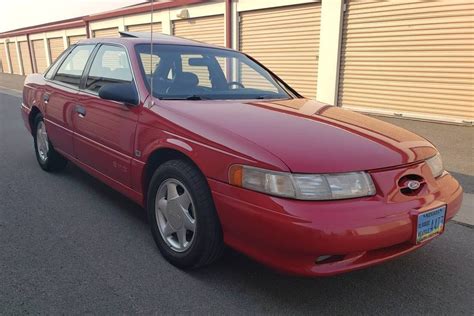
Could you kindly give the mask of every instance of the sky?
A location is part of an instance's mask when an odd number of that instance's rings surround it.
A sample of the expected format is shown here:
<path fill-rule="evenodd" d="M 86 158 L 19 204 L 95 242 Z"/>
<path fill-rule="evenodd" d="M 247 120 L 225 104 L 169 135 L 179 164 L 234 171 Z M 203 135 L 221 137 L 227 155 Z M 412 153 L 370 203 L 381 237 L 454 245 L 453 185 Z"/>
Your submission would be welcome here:
<path fill-rule="evenodd" d="M 0 21 L 0 32 L 2 32 L 24 27 L 66 19 L 116 9 L 122 7 L 144 2 L 146 0 L 1 0 Z"/>

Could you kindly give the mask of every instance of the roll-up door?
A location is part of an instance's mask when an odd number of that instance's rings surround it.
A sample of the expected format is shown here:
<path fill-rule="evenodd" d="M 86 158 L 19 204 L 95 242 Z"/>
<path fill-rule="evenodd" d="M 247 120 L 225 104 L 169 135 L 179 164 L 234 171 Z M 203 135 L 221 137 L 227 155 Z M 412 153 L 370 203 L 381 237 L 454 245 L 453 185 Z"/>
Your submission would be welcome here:
<path fill-rule="evenodd" d="M 36 67 L 36 69 L 38 73 L 42 73 L 47 69 L 48 65 L 47 61 L 46 56 L 44 41 L 45 40 L 41 39 L 39 40 L 34 40 L 32 41 Z"/>
<path fill-rule="evenodd" d="M 313 4 L 282 7 L 245 12 L 241 12 L 240 33 L 240 50 L 254 57 L 275 73 L 296 90 L 306 97 L 315 98 L 316 94 L 318 63 L 321 3 L 311 3 Z"/>
<path fill-rule="evenodd" d="M 407 114 L 423 118 L 434 118 L 444 120 L 463 120 L 472 121 L 474 116 L 474 3 L 470 1 L 455 0 L 445 1 L 389 1 L 365 2 L 349 1 L 345 15 L 339 88 L 339 105 L 367 111 Z"/>
<path fill-rule="evenodd" d="M 180 20 L 174 21 L 173 28 L 174 26 L 174 35 L 219 46 L 225 46 L 225 32 L 224 15 L 217 15 L 215 16 L 201 17 L 192 19 Z M 182 56 L 182 65 L 183 71 L 191 72 L 197 75 L 199 80 L 199 85 L 205 87 L 211 87 L 211 83 L 209 77 L 209 72 L 207 67 L 189 65 L 189 58 L 198 57 L 196 56 L 189 55 L 187 56 Z M 218 60 L 222 67 L 224 70 L 224 60 Z"/>
<path fill-rule="evenodd" d="M 215 16 L 205 17 L 173 21 L 174 35 L 194 40 L 216 45 L 223 46 L 225 45 L 225 34 L 224 27 L 225 29 L 224 19 L 224 15 L 219 15 Z"/>
<path fill-rule="evenodd" d="M 10 42 L 12 43 L 8 43 L 9 54 L 13 72 L 15 74 L 21 74 L 19 62 L 17 53 L 16 44 L 15 42 Z"/>
<path fill-rule="evenodd" d="M 127 30 L 130 32 L 150 32 L 151 30 L 149 22 L 148 24 L 131 25 L 127 27 Z M 153 32 L 160 33 L 162 32 L 162 28 L 161 23 L 153 23 Z"/>
<path fill-rule="evenodd" d="M 20 42 L 19 41 L 20 50 L 22 58 L 23 68 L 24 73 L 25 75 L 33 73 L 33 71 L 31 63 L 30 54 L 28 46 L 28 42 L 24 41 Z"/>
<path fill-rule="evenodd" d="M 119 32 L 118 28 L 106 28 L 108 29 L 103 29 L 93 31 L 94 37 L 119 37 Z"/>
<path fill-rule="evenodd" d="M 3 44 L 0 44 L 0 71 L 6 73 L 9 71 L 7 57 L 5 49 L 5 44 L 1 43 Z"/>
<path fill-rule="evenodd" d="M 68 39 L 68 45 L 70 46 L 77 43 L 77 42 L 81 40 L 86 39 L 86 36 L 84 35 L 79 35 L 77 36 L 69 36 Z"/>
<path fill-rule="evenodd" d="M 64 50 L 64 43 L 63 38 L 50 38 L 52 39 L 48 39 L 49 51 L 50 51 L 51 61 L 54 62 Z"/>

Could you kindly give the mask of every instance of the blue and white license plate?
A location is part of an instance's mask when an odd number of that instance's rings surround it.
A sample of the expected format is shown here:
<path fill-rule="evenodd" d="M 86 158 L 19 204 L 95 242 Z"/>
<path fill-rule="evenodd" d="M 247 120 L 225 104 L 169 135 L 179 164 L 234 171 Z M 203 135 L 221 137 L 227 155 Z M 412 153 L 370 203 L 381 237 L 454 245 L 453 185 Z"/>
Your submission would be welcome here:
<path fill-rule="evenodd" d="M 446 205 L 434 209 L 423 213 L 418 214 L 417 221 L 416 243 L 422 242 L 443 232 L 445 222 L 446 210 Z"/>

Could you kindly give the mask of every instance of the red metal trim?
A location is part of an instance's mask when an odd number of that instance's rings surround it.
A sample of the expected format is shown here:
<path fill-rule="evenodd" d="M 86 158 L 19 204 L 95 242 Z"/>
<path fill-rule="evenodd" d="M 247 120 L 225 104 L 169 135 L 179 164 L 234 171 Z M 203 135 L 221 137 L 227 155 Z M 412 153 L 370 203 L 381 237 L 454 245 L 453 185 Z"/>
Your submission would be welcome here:
<path fill-rule="evenodd" d="M 203 0 L 174 0 L 176 1 L 164 2 L 158 2 L 151 4 L 147 2 L 141 5 L 132 6 L 97 14 L 84 17 L 84 21 L 92 21 L 106 19 L 120 16 L 127 15 L 142 13 L 150 11 L 152 5 L 153 10 L 157 10 L 176 7 L 201 3 L 208 1 Z"/>

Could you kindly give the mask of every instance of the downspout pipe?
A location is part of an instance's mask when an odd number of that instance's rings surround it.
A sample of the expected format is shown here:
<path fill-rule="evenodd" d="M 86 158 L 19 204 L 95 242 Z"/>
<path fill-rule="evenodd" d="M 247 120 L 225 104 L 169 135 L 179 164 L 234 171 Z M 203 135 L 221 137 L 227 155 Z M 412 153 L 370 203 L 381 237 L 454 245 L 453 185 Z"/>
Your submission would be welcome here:
<path fill-rule="evenodd" d="M 35 61 L 36 59 L 34 54 L 34 50 L 32 48 L 32 43 L 30 40 L 29 34 L 26 34 L 26 40 L 27 38 L 29 56 L 31 65 L 31 69 L 32 73 L 36 73 L 37 71 L 37 66 Z"/>
<path fill-rule="evenodd" d="M 84 20 L 85 24 L 86 36 L 86 38 L 90 38 L 90 29 L 89 22 L 88 20 Z"/>
<path fill-rule="evenodd" d="M 225 13 L 226 18 L 225 21 L 226 37 L 226 41 L 225 43 L 227 48 L 232 48 L 232 0 L 226 0 L 225 5 L 225 9 L 226 15 Z"/>

